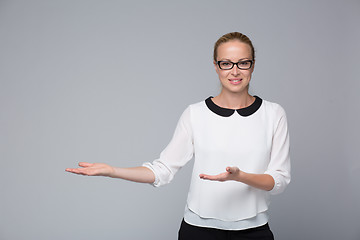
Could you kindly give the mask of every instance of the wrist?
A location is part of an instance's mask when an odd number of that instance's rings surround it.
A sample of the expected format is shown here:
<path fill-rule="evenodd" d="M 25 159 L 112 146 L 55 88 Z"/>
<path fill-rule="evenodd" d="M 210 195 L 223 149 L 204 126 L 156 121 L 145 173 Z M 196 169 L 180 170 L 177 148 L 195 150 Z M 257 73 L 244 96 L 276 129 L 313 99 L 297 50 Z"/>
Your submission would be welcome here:
<path fill-rule="evenodd" d="M 109 168 L 105 176 L 113 178 L 117 177 L 116 176 L 116 171 L 115 167 L 109 166 Z"/>
<path fill-rule="evenodd" d="M 244 172 L 240 170 L 239 170 L 237 174 L 237 176 L 236 180 L 240 182 L 244 182 L 244 179 L 246 175 L 246 172 Z"/>

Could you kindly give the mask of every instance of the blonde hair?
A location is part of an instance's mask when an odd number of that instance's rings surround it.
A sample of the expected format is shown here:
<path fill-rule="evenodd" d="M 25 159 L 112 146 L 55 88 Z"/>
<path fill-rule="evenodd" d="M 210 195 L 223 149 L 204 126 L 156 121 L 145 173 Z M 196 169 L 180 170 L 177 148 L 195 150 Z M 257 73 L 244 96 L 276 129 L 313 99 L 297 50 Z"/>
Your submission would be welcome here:
<path fill-rule="evenodd" d="M 214 51 L 213 56 L 215 63 L 217 60 L 217 50 L 220 44 L 233 40 L 237 40 L 241 42 L 245 43 L 249 45 L 251 49 L 252 59 L 255 60 L 255 51 L 252 43 L 250 39 L 244 34 L 237 32 L 232 32 L 224 35 L 217 40 L 214 46 Z"/>

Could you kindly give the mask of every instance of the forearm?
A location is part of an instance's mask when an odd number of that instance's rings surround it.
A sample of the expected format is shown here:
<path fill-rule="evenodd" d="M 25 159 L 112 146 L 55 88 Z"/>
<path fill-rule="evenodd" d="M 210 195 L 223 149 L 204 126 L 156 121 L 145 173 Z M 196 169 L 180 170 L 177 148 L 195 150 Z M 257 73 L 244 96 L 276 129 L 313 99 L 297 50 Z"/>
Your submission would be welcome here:
<path fill-rule="evenodd" d="M 107 176 L 114 178 L 119 178 L 135 182 L 144 183 L 153 183 L 155 180 L 155 176 L 153 172 L 149 169 L 145 167 L 139 166 L 141 167 L 123 168 L 113 167 L 113 171 Z"/>
<path fill-rule="evenodd" d="M 80 162 L 79 164 L 80 168 L 67 168 L 66 171 L 77 174 L 91 176 L 105 176 L 114 178 L 118 178 L 131 181 L 142 183 L 153 183 L 155 180 L 155 176 L 152 170 L 142 166 L 138 167 L 127 168 L 123 168 L 113 167 L 107 164 L 103 163 L 94 163 Z"/>
<path fill-rule="evenodd" d="M 275 184 L 273 177 L 267 174 L 256 174 L 248 173 L 241 171 L 239 171 L 239 173 L 236 179 L 238 181 L 253 187 L 258 188 L 263 190 L 268 191 L 272 190 Z"/>

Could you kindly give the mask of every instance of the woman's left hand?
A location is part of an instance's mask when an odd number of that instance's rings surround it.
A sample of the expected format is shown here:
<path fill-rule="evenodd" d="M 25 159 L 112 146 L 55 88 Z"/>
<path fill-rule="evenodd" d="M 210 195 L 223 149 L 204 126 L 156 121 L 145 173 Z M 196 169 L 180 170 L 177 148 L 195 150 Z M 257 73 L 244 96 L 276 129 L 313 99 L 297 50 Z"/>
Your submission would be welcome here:
<path fill-rule="evenodd" d="M 206 180 L 221 181 L 221 182 L 226 181 L 233 180 L 238 181 L 240 172 L 241 172 L 239 168 L 237 167 L 227 167 L 226 170 L 226 172 L 221 173 L 217 175 L 211 175 L 201 174 L 198 176 L 202 179 Z"/>
<path fill-rule="evenodd" d="M 218 174 L 219 175 L 211 175 L 201 174 L 199 175 L 201 179 L 207 180 L 218 181 L 222 182 L 232 180 L 241 182 L 253 187 L 268 191 L 272 190 L 275 185 L 275 181 L 273 177 L 271 175 L 267 174 L 261 174 L 247 173 L 243 171 L 242 171 L 237 167 L 227 167 L 226 172 Z"/>

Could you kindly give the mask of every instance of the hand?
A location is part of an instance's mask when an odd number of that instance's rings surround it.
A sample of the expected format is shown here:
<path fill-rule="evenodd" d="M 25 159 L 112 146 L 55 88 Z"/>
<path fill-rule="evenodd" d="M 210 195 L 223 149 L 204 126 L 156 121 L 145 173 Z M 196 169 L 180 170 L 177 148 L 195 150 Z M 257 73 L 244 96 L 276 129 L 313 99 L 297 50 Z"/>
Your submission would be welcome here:
<path fill-rule="evenodd" d="M 227 167 L 226 170 L 226 172 L 221 173 L 217 175 L 211 175 L 201 174 L 198 176 L 202 179 L 207 180 L 220 181 L 220 182 L 232 180 L 238 181 L 239 175 L 241 171 L 240 170 L 238 167 Z"/>
<path fill-rule="evenodd" d="M 67 168 L 65 171 L 77 174 L 91 176 L 110 176 L 114 171 L 113 167 L 112 167 L 109 165 L 102 163 L 94 163 L 80 162 L 78 165 L 83 168 Z"/>

